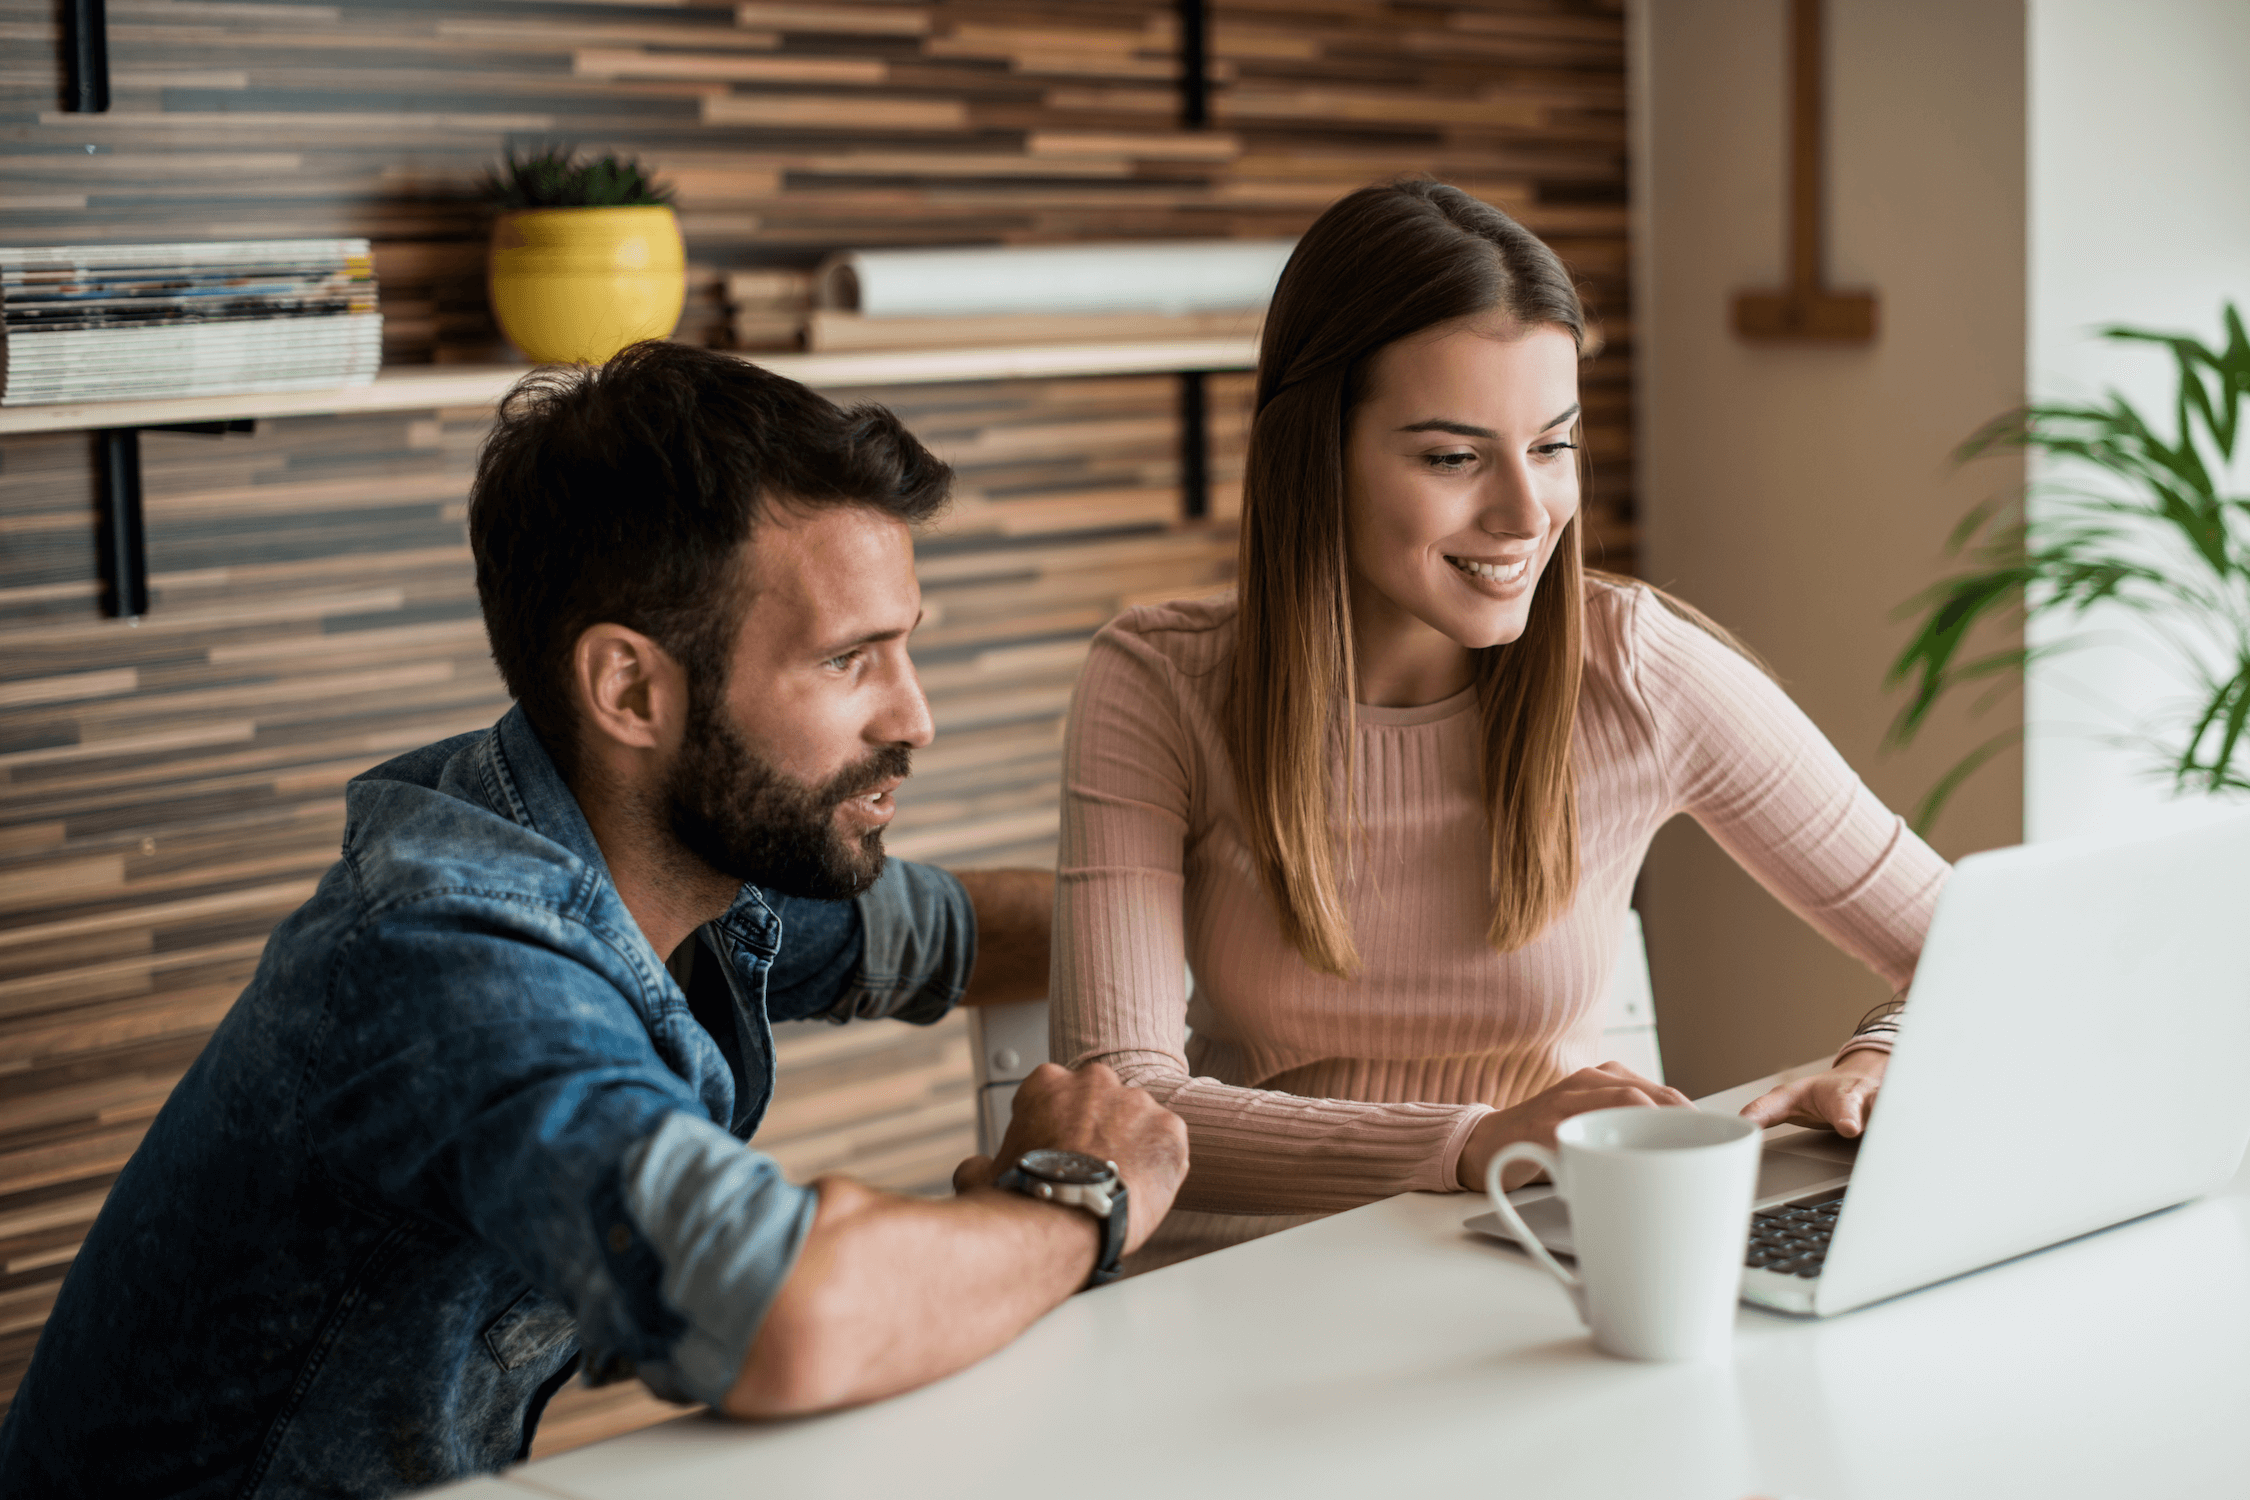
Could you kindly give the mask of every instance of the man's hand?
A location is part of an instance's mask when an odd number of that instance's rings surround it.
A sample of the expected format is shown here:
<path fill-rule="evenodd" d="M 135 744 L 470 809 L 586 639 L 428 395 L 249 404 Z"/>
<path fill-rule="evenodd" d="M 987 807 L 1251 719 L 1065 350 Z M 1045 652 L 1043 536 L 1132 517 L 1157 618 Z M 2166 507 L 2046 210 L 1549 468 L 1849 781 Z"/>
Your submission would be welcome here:
<path fill-rule="evenodd" d="M 1858 1137 L 1864 1131 L 1887 1067 L 1888 1053 L 1864 1048 L 1845 1055 L 1825 1071 L 1777 1086 L 1741 1109 L 1740 1115 L 1763 1127 L 1786 1123 L 1814 1128 L 1830 1128 L 1846 1138 Z"/>
<path fill-rule="evenodd" d="M 1680 1092 L 1636 1074 L 1620 1062 L 1608 1062 L 1576 1072 L 1554 1086 L 1506 1110 L 1488 1115 L 1474 1128 L 1459 1157 L 1456 1176 L 1464 1190 L 1483 1192 L 1487 1167 L 1503 1146 L 1519 1139 L 1554 1148 L 1556 1128 L 1569 1117 L 1599 1109 L 1634 1106 L 1687 1106 L 1691 1102 Z M 1502 1184 L 1508 1190 L 1522 1185 L 1539 1174 L 1535 1165 L 1523 1161 L 1512 1165 Z"/>
<path fill-rule="evenodd" d="M 1012 1163 L 1025 1152 L 1038 1149 L 1070 1150 L 1116 1163 L 1128 1189 L 1127 1252 L 1139 1248 L 1166 1215 L 1188 1168 L 1187 1134 L 1184 1122 L 1142 1089 L 1123 1085 L 1107 1065 L 1091 1062 L 1074 1073 L 1049 1062 L 1035 1069 L 1019 1087 L 997 1160 L 977 1155 L 962 1162 L 953 1175 L 958 1194 L 989 1187 L 1004 1163 Z"/>

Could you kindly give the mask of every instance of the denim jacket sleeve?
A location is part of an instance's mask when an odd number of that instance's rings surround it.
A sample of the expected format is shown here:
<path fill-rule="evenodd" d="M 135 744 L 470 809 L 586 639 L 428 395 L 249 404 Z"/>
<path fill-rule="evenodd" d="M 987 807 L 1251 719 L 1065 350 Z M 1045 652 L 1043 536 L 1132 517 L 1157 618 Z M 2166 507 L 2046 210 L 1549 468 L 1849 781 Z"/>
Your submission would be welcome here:
<path fill-rule="evenodd" d="M 965 993 L 977 953 L 975 911 L 960 881 L 941 868 L 892 859 L 874 885 L 852 901 L 822 902 L 768 895 L 766 899 L 781 919 L 783 938 L 768 978 L 767 1003 L 771 1020 L 820 1018 L 839 1023 L 857 1019 L 891 1018 L 926 1025 L 945 1016 Z"/>
<path fill-rule="evenodd" d="M 508 1256 L 528 1282 L 572 1309 L 593 1372 L 635 1370 L 661 1396 L 715 1402 L 727 1391 L 811 1224 L 817 1197 L 715 1123 L 693 1075 L 699 1066 L 724 1067 L 679 999 L 631 943 L 575 910 L 514 894 L 453 890 L 394 904 L 367 920 L 335 951 L 319 1035 L 304 1071 L 297 1116 L 308 1154 L 337 1190 L 378 1212 L 402 1213 L 474 1237 Z"/>

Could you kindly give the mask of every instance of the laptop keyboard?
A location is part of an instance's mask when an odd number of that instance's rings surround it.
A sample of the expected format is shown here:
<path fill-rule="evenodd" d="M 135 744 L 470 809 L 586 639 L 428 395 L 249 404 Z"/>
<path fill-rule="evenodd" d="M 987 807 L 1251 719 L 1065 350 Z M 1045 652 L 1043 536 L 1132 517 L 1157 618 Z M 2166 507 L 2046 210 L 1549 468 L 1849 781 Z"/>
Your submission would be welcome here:
<path fill-rule="evenodd" d="M 1807 1278 L 1819 1277 L 1843 1201 L 1844 1189 L 1820 1197 L 1796 1201 L 1771 1209 L 1753 1211 L 1745 1263 L 1747 1267 Z"/>

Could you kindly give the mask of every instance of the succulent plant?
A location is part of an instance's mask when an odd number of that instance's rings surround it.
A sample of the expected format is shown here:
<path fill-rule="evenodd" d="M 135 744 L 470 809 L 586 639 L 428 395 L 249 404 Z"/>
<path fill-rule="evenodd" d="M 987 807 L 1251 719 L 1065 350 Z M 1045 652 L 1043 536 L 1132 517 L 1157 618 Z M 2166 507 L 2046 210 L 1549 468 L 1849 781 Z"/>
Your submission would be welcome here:
<path fill-rule="evenodd" d="M 489 170 L 480 184 L 482 196 L 500 212 L 547 208 L 669 205 L 674 190 L 643 168 L 637 158 L 606 154 L 581 159 L 575 146 L 551 146 L 521 156 L 511 149 L 501 166 Z"/>

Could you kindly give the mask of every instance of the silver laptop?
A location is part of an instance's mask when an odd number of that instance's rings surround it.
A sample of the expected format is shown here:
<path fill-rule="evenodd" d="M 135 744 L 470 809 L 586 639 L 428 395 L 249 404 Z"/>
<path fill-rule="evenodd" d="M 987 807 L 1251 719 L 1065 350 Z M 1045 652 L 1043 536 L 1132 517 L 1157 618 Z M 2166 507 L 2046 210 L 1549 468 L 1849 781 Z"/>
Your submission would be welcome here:
<path fill-rule="evenodd" d="M 2201 828 L 2122 840 L 2072 840 L 1993 851 L 1961 860 L 1940 897 L 1878 1105 L 1860 1142 L 1786 1126 L 1769 1131 L 1746 1253 L 1742 1297 L 1761 1306 L 1825 1317 L 2184 1202 L 2230 1179 L 2250 1137 L 2250 815 L 2235 815 Z M 1558 1254 L 1572 1252 L 1567 1207 L 1543 1186 L 1512 1195 L 1532 1232 Z M 1512 1240 L 1490 1212 L 1467 1220 L 1470 1229 Z M 1705 1102 L 1732 1110 L 1745 1101 L 1740 1089 Z"/>

